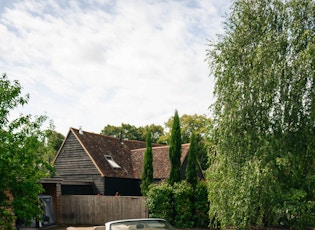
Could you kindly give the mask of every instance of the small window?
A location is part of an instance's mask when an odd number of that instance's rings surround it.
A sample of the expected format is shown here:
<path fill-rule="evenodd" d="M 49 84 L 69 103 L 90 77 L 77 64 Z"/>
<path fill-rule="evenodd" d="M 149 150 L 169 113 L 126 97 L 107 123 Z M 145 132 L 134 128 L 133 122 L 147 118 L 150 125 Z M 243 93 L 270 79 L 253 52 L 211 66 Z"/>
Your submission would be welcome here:
<path fill-rule="evenodd" d="M 121 167 L 114 161 L 110 155 L 105 155 L 105 158 L 112 168 L 116 169 L 120 169 Z"/>

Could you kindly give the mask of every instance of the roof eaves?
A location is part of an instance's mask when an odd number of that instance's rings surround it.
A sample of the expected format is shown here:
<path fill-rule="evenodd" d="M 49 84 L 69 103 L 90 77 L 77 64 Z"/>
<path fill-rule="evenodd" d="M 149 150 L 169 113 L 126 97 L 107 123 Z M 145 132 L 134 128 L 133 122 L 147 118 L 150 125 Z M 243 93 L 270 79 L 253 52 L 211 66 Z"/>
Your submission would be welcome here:
<path fill-rule="evenodd" d="M 69 134 L 70 134 L 71 128 L 70 128 L 68 132 L 61 145 L 57 153 L 52 162 L 52 164 L 54 164 L 62 149 L 65 143 L 67 138 L 68 138 Z"/>

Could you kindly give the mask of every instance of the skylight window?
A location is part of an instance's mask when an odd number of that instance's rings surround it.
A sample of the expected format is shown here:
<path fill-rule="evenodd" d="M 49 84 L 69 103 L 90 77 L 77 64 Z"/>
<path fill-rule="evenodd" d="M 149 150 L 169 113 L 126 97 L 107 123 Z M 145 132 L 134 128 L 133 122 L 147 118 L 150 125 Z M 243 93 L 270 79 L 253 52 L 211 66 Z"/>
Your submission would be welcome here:
<path fill-rule="evenodd" d="M 110 155 L 106 155 L 104 156 L 105 158 L 112 168 L 116 169 L 120 169 L 122 167 L 120 166 L 114 161 Z"/>

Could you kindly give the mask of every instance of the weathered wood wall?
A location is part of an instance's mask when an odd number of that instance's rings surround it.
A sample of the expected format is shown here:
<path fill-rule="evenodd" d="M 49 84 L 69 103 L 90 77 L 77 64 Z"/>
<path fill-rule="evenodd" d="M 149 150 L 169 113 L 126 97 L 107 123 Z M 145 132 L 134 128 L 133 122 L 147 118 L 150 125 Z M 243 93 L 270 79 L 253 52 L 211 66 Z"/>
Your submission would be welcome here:
<path fill-rule="evenodd" d="M 60 224 L 73 225 L 104 225 L 108 221 L 116 220 L 121 219 L 140 218 L 144 218 L 148 217 L 148 212 L 146 204 L 146 199 L 145 197 L 113 196 L 99 196 L 95 195 L 91 196 L 87 195 L 62 195 L 60 198 L 61 205 L 60 214 Z"/>
<path fill-rule="evenodd" d="M 104 194 L 104 182 L 102 177 L 100 173 L 91 159 L 85 151 L 72 132 L 70 132 L 68 137 L 54 162 L 54 165 L 58 176 L 66 180 L 71 181 L 80 181 L 93 182 L 97 189 L 96 193 Z"/>
<path fill-rule="evenodd" d="M 69 133 L 69 136 L 66 140 L 59 154 L 55 160 L 54 165 L 56 169 L 56 172 L 58 172 L 58 176 L 63 177 L 72 176 L 81 178 L 85 175 L 95 175 L 100 174 L 91 159 L 76 138 L 73 133 Z"/>

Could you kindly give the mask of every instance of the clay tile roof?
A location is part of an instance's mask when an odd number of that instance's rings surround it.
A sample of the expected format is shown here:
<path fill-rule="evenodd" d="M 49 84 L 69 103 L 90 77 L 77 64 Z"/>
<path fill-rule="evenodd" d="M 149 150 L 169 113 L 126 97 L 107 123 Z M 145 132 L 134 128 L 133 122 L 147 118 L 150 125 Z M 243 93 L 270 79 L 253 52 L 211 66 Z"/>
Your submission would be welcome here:
<path fill-rule="evenodd" d="M 99 134 L 92 133 L 84 131 L 81 135 L 77 129 L 71 128 L 71 130 L 75 135 L 95 165 L 103 176 L 108 177 L 133 178 L 133 171 L 131 162 L 130 157 L 130 147 L 122 143 L 119 139 Z M 121 167 L 120 169 L 114 168 L 109 164 L 105 158 L 105 154 L 111 156 L 114 161 Z"/>
<path fill-rule="evenodd" d="M 102 175 L 106 177 L 129 178 L 141 178 L 137 176 L 139 169 L 134 169 L 140 166 L 133 164 L 131 157 L 131 151 L 138 149 L 145 149 L 147 143 L 142 141 L 128 140 L 119 140 L 121 139 L 99 134 L 84 131 L 81 135 L 79 129 L 70 128 L 70 130 L 76 137 Z M 111 156 L 113 161 L 114 161 L 122 168 L 113 168 L 105 158 L 105 154 Z M 139 167 L 141 171 L 142 170 L 142 166 Z M 159 145 L 151 145 L 154 146 L 161 146 Z M 137 174 L 134 173 L 136 170 Z"/>
<path fill-rule="evenodd" d="M 157 147 L 153 147 L 152 149 L 153 159 L 154 179 L 165 179 L 169 177 L 170 171 L 169 149 L 169 146 L 161 146 Z M 134 178 L 141 178 L 142 171 L 143 165 L 144 155 L 146 148 L 141 148 L 143 149 L 135 149 L 131 151 L 131 158 L 133 166 L 134 172 L 133 170 Z M 183 144 L 182 146 L 181 163 L 183 163 L 183 162 L 186 157 L 187 156 L 190 144 Z"/>

